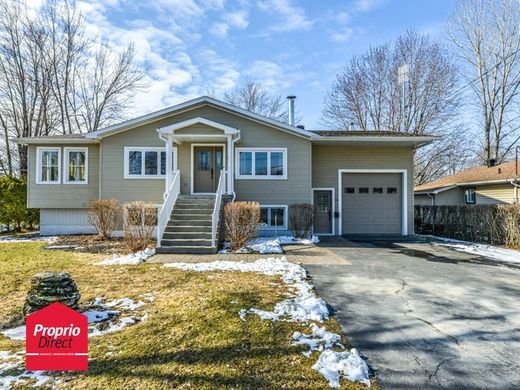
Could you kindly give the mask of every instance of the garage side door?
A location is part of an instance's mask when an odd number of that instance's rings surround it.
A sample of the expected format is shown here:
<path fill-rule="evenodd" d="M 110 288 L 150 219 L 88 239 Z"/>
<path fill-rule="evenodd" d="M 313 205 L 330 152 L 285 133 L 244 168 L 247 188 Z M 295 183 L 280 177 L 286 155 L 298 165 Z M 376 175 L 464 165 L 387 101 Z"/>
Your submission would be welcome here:
<path fill-rule="evenodd" d="M 349 235 L 362 234 L 377 234 L 398 235 L 402 234 L 402 178 L 400 173 L 344 173 L 342 183 L 342 214 L 343 234 Z"/>

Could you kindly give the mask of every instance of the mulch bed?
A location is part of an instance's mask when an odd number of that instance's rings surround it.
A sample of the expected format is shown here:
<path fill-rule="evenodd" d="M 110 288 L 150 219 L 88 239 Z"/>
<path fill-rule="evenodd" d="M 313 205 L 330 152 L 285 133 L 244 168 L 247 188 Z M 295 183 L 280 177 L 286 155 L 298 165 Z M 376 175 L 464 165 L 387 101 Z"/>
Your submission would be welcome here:
<path fill-rule="evenodd" d="M 112 238 L 108 240 L 101 240 L 97 235 L 75 235 L 71 236 L 59 236 L 57 240 L 47 246 L 46 249 L 69 250 L 77 252 L 88 253 L 121 254 L 130 253 L 123 239 L 121 238 Z"/>

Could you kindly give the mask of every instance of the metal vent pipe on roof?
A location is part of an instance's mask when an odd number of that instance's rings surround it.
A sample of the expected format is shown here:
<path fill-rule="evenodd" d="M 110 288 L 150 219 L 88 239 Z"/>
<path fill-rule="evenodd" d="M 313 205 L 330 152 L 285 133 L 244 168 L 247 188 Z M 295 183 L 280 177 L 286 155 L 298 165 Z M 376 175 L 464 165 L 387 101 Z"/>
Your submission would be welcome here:
<path fill-rule="evenodd" d="M 294 102 L 296 98 L 296 96 L 292 95 L 288 96 L 287 95 L 288 103 L 288 117 L 289 125 L 294 126 L 295 122 L 295 109 Z"/>

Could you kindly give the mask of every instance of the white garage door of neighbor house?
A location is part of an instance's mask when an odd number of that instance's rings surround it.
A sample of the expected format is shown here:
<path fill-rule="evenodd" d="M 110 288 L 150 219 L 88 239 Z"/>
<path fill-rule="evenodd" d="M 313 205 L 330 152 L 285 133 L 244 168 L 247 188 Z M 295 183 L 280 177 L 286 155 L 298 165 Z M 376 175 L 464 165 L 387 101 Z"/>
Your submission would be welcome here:
<path fill-rule="evenodd" d="M 402 174 L 398 173 L 343 173 L 342 180 L 342 231 L 344 235 L 353 235 L 362 234 L 371 235 L 375 234 L 398 235 L 402 234 Z"/>

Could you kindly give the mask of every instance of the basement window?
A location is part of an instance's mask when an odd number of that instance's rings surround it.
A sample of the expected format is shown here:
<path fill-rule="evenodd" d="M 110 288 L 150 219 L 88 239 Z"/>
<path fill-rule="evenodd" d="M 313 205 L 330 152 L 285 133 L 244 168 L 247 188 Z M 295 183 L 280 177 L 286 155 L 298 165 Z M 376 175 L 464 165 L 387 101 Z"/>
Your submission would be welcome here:
<path fill-rule="evenodd" d="M 287 229 L 287 206 L 283 205 L 284 206 L 260 206 L 260 228 L 263 229 Z"/>
<path fill-rule="evenodd" d="M 466 189 L 465 192 L 465 203 L 468 204 L 475 204 L 476 200 L 475 191 L 475 189 Z"/>

